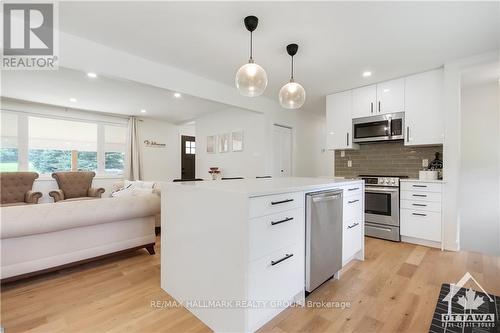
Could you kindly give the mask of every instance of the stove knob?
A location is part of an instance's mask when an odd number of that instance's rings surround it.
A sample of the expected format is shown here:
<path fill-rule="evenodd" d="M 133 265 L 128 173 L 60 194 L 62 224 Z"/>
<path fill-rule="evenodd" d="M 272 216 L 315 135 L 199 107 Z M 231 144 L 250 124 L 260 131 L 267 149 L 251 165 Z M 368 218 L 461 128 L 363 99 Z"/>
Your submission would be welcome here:
<path fill-rule="evenodd" d="M 384 178 L 383 180 L 383 184 L 388 184 L 389 182 L 387 178 Z"/>
<path fill-rule="evenodd" d="M 391 180 L 391 185 L 396 185 L 396 181 L 393 177 Z"/>

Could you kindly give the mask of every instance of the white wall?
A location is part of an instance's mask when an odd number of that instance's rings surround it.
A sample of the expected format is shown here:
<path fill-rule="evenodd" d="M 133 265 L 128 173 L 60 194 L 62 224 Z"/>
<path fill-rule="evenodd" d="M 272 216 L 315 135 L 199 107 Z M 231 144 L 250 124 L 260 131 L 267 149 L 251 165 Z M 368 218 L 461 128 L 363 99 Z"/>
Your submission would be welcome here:
<path fill-rule="evenodd" d="M 460 242 L 462 250 L 474 251 L 496 255 L 500 255 L 500 191 L 499 187 L 500 173 L 500 131 L 499 86 L 498 82 L 491 82 L 462 89 L 461 104 L 461 165 L 459 181 L 459 190 Z"/>
<path fill-rule="evenodd" d="M 206 115 L 196 120 L 196 140 L 197 144 L 196 157 L 196 178 L 210 178 L 208 171 L 210 167 L 219 167 L 223 177 L 253 177 L 265 175 L 266 140 L 264 123 L 265 119 L 263 114 L 237 108 L 232 108 Z M 243 130 L 244 141 L 243 152 L 234 152 L 230 151 L 226 153 L 206 153 L 206 144 L 207 136 L 217 135 Z"/>
<path fill-rule="evenodd" d="M 213 166 L 220 167 L 224 176 L 230 177 L 234 176 L 251 177 L 273 174 L 273 125 L 278 124 L 292 128 L 292 175 L 297 176 L 333 176 L 333 153 L 324 150 L 326 144 L 325 139 L 325 118 L 309 114 L 299 110 L 288 110 L 280 109 L 265 113 L 259 113 L 237 108 L 232 108 L 223 111 L 207 115 L 196 120 L 197 152 L 196 163 L 197 177 L 209 179 L 208 168 Z M 244 130 L 244 152 L 237 152 L 206 154 L 206 136 L 215 135 L 235 130 Z"/>
<path fill-rule="evenodd" d="M 141 148 L 141 154 L 143 173 L 143 180 L 154 181 L 170 181 L 176 178 L 180 178 L 180 135 L 188 128 L 183 128 L 165 121 L 143 118 L 139 123 L 139 136 Z M 166 148 L 147 147 L 144 143 L 145 140 L 153 141 L 166 144 Z"/>

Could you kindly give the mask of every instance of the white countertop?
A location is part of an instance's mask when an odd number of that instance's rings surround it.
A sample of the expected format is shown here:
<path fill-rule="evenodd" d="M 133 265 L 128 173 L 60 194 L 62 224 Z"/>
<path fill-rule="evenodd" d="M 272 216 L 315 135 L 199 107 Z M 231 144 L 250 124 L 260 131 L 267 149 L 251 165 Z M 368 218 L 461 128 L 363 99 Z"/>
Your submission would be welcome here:
<path fill-rule="evenodd" d="M 246 194 L 250 197 L 281 193 L 327 189 L 350 184 L 364 184 L 362 180 L 336 178 L 290 177 L 277 177 L 279 178 L 257 179 L 227 180 L 182 182 L 170 183 L 165 182 L 161 185 L 167 190 L 180 186 L 190 186 L 194 188 L 218 190 L 218 191 L 233 192 L 242 194 Z"/>
<path fill-rule="evenodd" d="M 444 180 L 432 180 L 422 179 L 411 178 L 407 179 L 400 179 L 400 182 L 418 182 L 435 183 L 446 183 L 446 181 Z"/>

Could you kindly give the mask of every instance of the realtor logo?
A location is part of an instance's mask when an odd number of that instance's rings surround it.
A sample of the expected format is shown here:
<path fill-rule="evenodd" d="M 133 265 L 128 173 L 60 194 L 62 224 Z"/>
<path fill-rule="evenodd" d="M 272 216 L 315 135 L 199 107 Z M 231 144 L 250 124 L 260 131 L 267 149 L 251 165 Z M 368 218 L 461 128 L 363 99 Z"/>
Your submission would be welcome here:
<path fill-rule="evenodd" d="M 463 328 L 467 327 L 486 328 L 495 326 L 495 313 L 490 313 L 488 309 L 490 309 L 489 303 L 494 304 L 494 299 L 489 295 L 468 271 L 456 284 L 450 284 L 450 292 L 444 297 L 442 301 L 447 303 L 447 313 L 441 314 L 441 322 L 443 327 L 458 327 Z M 463 289 L 463 287 L 470 279 L 482 292 L 484 296 L 480 295 L 475 291 L 471 289 Z"/>
<path fill-rule="evenodd" d="M 3 3 L 3 48 L 2 69 L 56 69 L 57 56 L 56 53 L 57 40 L 56 27 L 57 20 L 56 13 L 56 3 Z"/>

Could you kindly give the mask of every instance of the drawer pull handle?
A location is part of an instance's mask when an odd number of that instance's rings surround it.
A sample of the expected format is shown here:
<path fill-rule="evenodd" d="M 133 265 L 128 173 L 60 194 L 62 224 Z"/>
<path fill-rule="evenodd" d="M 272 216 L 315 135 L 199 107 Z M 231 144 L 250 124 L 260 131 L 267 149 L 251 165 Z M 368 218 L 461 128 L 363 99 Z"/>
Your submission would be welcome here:
<path fill-rule="evenodd" d="M 273 266 L 282 262 L 292 257 L 294 255 L 292 254 L 285 254 L 285 256 L 284 257 L 280 259 L 275 261 L 271 261 L 271 265 Z"/>
<path fill-rule="evenodd" d="M 354 200 L 348 201 L 349 204 L 351 204 L 359 201 L 359 199 Z"/>
<path fill-rule="evenodd" d="M 359 223 L 355 223 L 349 226 L 346 227 L 349 229 L 353 228 L 359 225 Z"/>
<path fill-rule="evenodd" d="M 421 216 L 428 216 L 426 214 L 418 213 L 412 213 L 412 215 Z"/>
<path fill-rule="evenodd" d="M 275 225 L 290 221 L 294 219 L 293 217 L 288 217 L 282 220 L 276 221 L 271 221 L 271 225 Z"/>
<path fill-rule="evenodd" d="M 352 191 L 359 190 L 359 187 L 355 187 L 357 188 L 349 188 L 348 191 Z"/>
<path fill-rule="evenodd" d="M 425 204 L 420 204 L 414 203 L 411 205 L 416 206 L 423 207 L 427 207 L 427 205 Z"/>
<path fill-rule="evenodd" d="M 271 205 L 276 205 L 285 203 L 292 202 L 295 200 L 293 199 L 288 199 L 280 201 L 275 201 L 271 202 Z"/>
<path fill-rule="evenodd" d="M 427 195 L 421 194 L 413 194 L 414 197 L 427 197 Z"/>
<path fill-rule="evenodd" d="M 411 186 L 421 188 L 427 188 L 427 185 L 417 185 L 415 184 Z"/>

